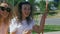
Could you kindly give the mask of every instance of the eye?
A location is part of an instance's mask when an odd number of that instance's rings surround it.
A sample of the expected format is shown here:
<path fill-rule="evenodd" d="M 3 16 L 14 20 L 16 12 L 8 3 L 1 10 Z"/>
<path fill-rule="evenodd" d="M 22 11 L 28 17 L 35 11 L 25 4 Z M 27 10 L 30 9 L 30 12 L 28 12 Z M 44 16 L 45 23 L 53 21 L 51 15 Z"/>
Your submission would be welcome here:
<path fill-rule="evenodd" d="M 4 11 L 5 9 L 5 7 L 1 7 L 0 5 L 0 10 Z"/>
<path fill-rule="evenodd" d="M 7 12 L 10 12 L 12 10 L 10 8 L 6 8 Z"/>

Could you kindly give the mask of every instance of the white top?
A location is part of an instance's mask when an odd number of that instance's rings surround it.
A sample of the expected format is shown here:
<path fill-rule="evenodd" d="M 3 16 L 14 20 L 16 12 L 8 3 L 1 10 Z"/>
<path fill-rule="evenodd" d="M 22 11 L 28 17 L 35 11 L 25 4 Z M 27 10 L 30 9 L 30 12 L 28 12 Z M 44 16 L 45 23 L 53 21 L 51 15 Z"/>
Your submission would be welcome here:
<path fill-rule="evenodd" d="M 35 24 L 34 25 L 34 20 L 31 20 L 33 21 L 29 24 L 31 25 L 28 25 L 26 20 L 24 20 L 23 19 L 22 24 L 17 24 L 17 22 L 15 18 L 14 17 L 11 21 L 10 30 L 10 32 L 13 32 L 17 30 L 16 34 L 23 34 L 24 31 L 32 30 L 32 28 Z"/>

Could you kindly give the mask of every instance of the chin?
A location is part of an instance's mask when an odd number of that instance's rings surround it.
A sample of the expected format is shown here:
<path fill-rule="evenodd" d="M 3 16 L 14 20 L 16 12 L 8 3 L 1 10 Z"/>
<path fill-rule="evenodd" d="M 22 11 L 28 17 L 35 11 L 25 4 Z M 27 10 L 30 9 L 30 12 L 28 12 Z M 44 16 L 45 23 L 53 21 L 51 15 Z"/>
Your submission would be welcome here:
<path fill-rule="evenodd" d="M 24 16 L 27 17 L 29 16 Z"/>
<path fill-rule="evenodd" d="M 30 15 L 25 16 L 28 17 Z"/>

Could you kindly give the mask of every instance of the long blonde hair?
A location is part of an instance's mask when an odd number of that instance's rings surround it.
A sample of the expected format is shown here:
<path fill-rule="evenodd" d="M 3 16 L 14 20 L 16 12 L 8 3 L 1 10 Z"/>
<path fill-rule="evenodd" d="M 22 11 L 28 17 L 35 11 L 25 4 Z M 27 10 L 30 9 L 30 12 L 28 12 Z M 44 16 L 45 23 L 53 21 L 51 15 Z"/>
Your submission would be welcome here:
<path fill-rule="evenodd" d="M 13 14 L 12 10 L 11 10 L 8 15 L 8 16 L 4 21 L 5 24 L 8 25 L 9 25 L 9 21 L 10 21 L 12 17 L 12 12 Z M 9 8 L 11 8 L 11 4 L 10 6 L 9 4 L 5 2 L 1 2 L 4 3 L 8 4 Z M 0 18 L 0 26 L 1 24 L 1 16 Z M 1 3 L 0 2 L 0 4 L 1 4 Z"/>

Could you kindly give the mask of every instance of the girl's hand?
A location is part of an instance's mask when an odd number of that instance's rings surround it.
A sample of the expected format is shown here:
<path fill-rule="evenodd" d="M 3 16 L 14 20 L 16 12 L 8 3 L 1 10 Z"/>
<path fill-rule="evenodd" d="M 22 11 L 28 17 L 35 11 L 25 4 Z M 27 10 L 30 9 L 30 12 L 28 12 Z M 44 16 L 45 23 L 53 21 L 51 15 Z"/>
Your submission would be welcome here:
<path fill-rule="evenodd" d="M 23 34 L 31 34 L 32 30 L 28 30 L 30 31 L 24 31 Z"/>

